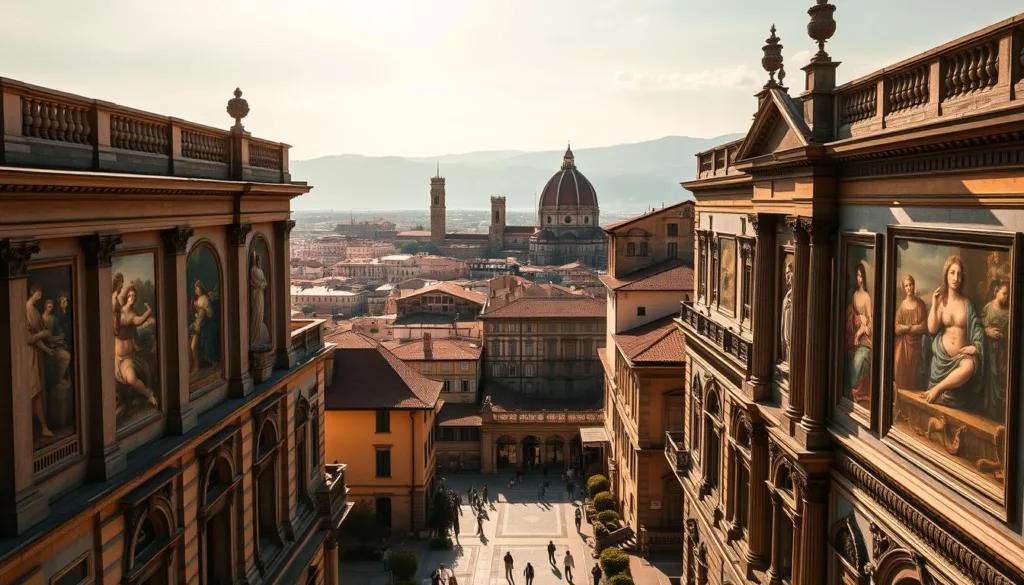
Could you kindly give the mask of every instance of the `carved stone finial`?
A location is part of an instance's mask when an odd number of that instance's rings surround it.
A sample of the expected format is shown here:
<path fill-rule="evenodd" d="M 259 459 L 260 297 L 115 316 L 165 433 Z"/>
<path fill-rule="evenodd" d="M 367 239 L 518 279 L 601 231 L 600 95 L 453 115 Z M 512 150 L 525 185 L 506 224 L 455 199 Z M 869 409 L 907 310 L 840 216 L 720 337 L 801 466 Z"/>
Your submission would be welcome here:
<path fill-rule="evenodd" d="M 235 119 L 235 127 L 242 128 L 241 120 L 247 116 L 249 112 L 249 106 L 246 100 L 242 98 L 242 92 L 238 87 L 234 91 L 234 97 L 228 101 L 226 110 L 229 115 Z"/>
<path fill-rule="evenodd" d="M 816 0 L 816 4 L 809 9 L 808 13 L 811 18 L 807 26 L 807 31 L 809 36 L 818 43 L 819 50 L 811 61 L 830 61 L 831 59 L 824 48 L 825 44 L 834 34 L 836 30 L 836 23 L 833 14 L 837 8 L 826 0 Z"/>
<path fill-rule="evenodd" d="M 81 244 L 85 252 L 87 264 L 92 267 L 102 267 L 111 266 L 113 254 L 117 246 L 121 244 L 122 238 L 120 234 L 101 234 L 97 233 L 81 237 Z"/>
<path fill-rule="evenodd" d="M 186 252 L 189 239 L 194 235 L 194 229 L 187 226 L 178 226 L 163 231 L 162 236 L 169 252 L 173 251 L 176 255 L 181 255 Z"/>
<path fill-rule="evenodd" d="M 781 38 L 776 35 L 776 26 L 773 24 L 770 30 L 771 34 L 762 49 L 764 55 L 761 62 L 764 69 L 770 76 L 768 83 L 764 86 L 766 89 L 780 87 L 781 83 L 776 81 L 775 74 L 783 67 L 783 58 L 781 53 L 783 46 L 780 44 Z"/>
<path fill-rule="evenodd" d="M 40 251 L 39 240 L 13 241 L 5 239 L 0 241 L 0 278 L 11 279 L 26 276 L 30 257 Z"/>

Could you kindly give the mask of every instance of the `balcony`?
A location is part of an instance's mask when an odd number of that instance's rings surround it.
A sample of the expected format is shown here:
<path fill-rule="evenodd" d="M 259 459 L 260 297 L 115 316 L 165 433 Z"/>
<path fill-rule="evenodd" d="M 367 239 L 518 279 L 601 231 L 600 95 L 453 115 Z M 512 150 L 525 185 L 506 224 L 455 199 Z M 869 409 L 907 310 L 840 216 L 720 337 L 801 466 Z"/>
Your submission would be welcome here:
<path fill-rule="evenodd" d="M 741 173 L 734 169 L 735 157 L 743 140 L 738 140 L 717 146 L 712 149 L 697 154 L 697 179 L 702 179 L 737 174 Z"/>
<path fill-rule="evenodd" d="M 694 307 L 693 301 L 683 301 L 681 307 L 680 320 L 686 332 L 700 338 L 710 345 L 716 348 L 723 354 L 730 356 L 745 372 L 749 371 L 752 352 L 752 344 L 729 329 L 719 324 L 708 317 L 699 313 Z"/>
<path fill-rule="evenodd" d="M 323 517 L 331 519 L 333 527 L 338 527 L 346 512 L 348 488 L 345 483 L 345 476 L 347 465 L 335 463 L 325 465 L 325 480 L 322 486 L 317 490 L 317 504 L 319 512 Z"/>
<path fill-rule="evenodd" d="M 324 348 L 324 343 L 323 326 L 327 319 L 291 319 L 291 330 L 292 348 L 298 358 L 313 354 Z"/>
<path fill-rule="evenodd" d="M 493 411 L 485 415 L 491 417 L 492 422 L 501 423 L 558 423 L 581 424 L 603 424 L 604 416 L 602 411 Z"/>
<path fill-rule="evenodd" d="M 675 431 L 666 431 L 665 454 L 670 466 L 676 473 L 681 474 L 686 473 L 689 469 L 691 461 L 689 450 L 685 447 L 684 438 L 684 433 Z"/>
<path fill-rule="evenodd" d="M 3 134 L 0 138 L 0 163 L 4 166 L 150 175 L 203 179 L 246 181 L 268 183 L 290 183 L 288 145 L 252 137 L 240 127 L 234 131 L 211 127 L 29 84 L 6 78 L 0 78 L 0 92 L 2 96 Z"/>

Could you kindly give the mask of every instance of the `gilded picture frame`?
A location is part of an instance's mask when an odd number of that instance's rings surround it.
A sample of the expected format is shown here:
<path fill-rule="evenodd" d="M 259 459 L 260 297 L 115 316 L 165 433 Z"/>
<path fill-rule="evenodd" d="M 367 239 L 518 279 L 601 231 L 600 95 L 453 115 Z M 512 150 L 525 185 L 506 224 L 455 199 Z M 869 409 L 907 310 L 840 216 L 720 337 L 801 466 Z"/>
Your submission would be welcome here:
<path fill-rule="evenodd" d="M 1017 356 L 1020 330 L 1020 291 L 1015 289 L 1020 275 L 1020 233 L 890 225 L 887 231 L 884 336 L 883 438 L 891 447 L 933 477 L 1005 522 L 1009 519 L 1010 495 L 1015 488 L 1016 466 L 1014 456 L 1018 430 L 1015 419 L 1019 373 Z M 920 320 L 923 308 L 926 328 L 916 348 L 911 333 L 904 333 L 901 340 L 894 330 L 898 320 L 905 325 Z M 996 345 L 991 319 L 1001 315 L 1005 334 Z M 1005 368 L 996 375 L 983 375 L 1000 361 Z M 896 315 L 923 303 L 912 318 Z M 994 383 L 1005 387 L 1001 403 L 990 398 L 1000 394 Z M 918 348 L 923 356 L 919 367 L 912 363 Z M 910 298 L 919 292 L 928 300 Z M 991 361 L 993 356 L 1002 356 L 1002 360 Z"/>

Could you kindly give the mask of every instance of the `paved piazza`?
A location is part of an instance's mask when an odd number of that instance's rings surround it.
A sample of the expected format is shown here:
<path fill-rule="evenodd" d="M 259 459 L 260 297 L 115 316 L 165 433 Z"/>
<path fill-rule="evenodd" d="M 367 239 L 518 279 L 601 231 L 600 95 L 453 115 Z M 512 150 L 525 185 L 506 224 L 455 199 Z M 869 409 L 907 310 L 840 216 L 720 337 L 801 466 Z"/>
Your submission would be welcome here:
<path fill-rule="evenodd" d="M 574 524 L 574 511 L 580 500 L 570 502 L 558 474 L 551 473 L 547 478 L 538 473 L 526 475 L 522 482 L 510 490 L 508 486 L 509 475 L 487 476 L 466 474 L 446 477 L 446 486 L 459 492 L 465 501 L 467 490 L 471 485 L 478 489 L 487 484 L 492 503 L 484 522 L 484 537 L 476 536 L 476 517 L 468 505 L 463 506 L 460 521 L 460 545 L 449 551 L 430 551 L 423 540 L 394 546 L 415 548 L 419 551 L 421 561 L 418 581 L 423 585 L 429 585 L 431 572 L 442 562 L 454 571 L 460 585 L 508 585 L 502 560 L 506 552 L 512 552 L 515 565 L 515 585 L 526 585 L 522 574 L 527 562 L 533 563 L 535 571 L 534 585 L 568 584 L 562 569 L 562 562 L 567 550 L 571 551 L 575 564 L 573 584 L 588 585 L 592 583 L 590 571 L 595 561 L 588 543 L 592 538 L 591 528 L 584 520 L 582 533 L 577 533 Z M 388 579 L 380 563 L 347 563 L 343 561 L 341 567 L 341 583 L 345 585 L 387 585 Z M 556 546 L 557 567 L 553 567 L 548 561 L 547 544 L 553 541 Z M 546 478 L 551 485 L 542 501 L 538 496 L 538 487 Z"/>

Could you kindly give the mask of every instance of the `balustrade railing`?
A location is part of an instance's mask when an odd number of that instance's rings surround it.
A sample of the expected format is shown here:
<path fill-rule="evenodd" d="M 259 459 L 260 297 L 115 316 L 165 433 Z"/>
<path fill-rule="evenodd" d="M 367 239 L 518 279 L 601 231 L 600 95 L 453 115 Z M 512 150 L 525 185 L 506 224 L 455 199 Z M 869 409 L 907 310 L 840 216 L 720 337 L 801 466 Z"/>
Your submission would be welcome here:
<path fill-rule="evenodd" d="M 929 68 L 923 66 L 903 73 L 895 74 L 889 88 L 889 95 L 890 113 L 905 111 L 929 103 Z"/>
<path fill-rule="evenodd" d="M 877 109 L 877 85 L 869 85 L 871 86 L 856 89 L 840 94 L 841 112 L 841 124 L 850 124 L 874 117 Z"/>
<path fill-rule="evenodd" d="M 729 143 L 720 145 L 710 150 L 698 153 L 697 156 L 698 163 L 697 178 L 705 178 L 714 176 L 727 175 L 735 172 L 733 168 L 737 152 L 742 140 L 738 140 Z"/>
<path fill-rule="evenodd" d="M 604 423 L 604 416 L 602 411 L 499 411 L 489 413 L 494 422 L 503 423 L 562 423 L 581 424 Z"/>
<path fill-rule="evenodd" d="M 998 80 L 998 40 L 991 40 L 950 55 L 943 59 L 944 69 L 945 97 L 950 99 L 990 89 L 995 86 Z"/>
<path fill-rule="evenodd" d="M 753 344 L 728 328 L 716 322 L 709 317 L 698 312 L 693 305 L 693 301 L 684 301 L 681 305 L 680 320 L 691 332 L 718 348 L 721 352 L 734 358 L 744 371 L 749 371 Z"/>
<path fill-rule="evenodd" d="M 324 343 L 323 326 L 326 321 L 325 319 L 293 319 L 291 322 L 292 329 L 291 333 L 292 347 L 297 356 L 301 356 L 319 351 L 324 348 Z"/>
<path fill-rule="evenodd" d="M 346 504 L 348 489 L 345 483 L 345 476 L 347 465 L 335 463 L 325 465 L 325 474 L 324 483 L 317 493 L 317 504 L 322 515 L 339 519 Z"/>
<path fill-rule="evenodd" d="M 690 466 L 690 453 L 685 444 L 684 432 L 666 431 L 666 437 L 664 451 L 670 466 L 674 471 L 681 473 L 686 472 Z"/>
<path fill-rule="evenodd" d="M 290 183 L 287 152 L 290 146 L 251 137 L 246 133 L 205 126 L 108 103 L 0 77 L 0 98 L 5 106 L 2 111 L 4 133 L 0 136 L 0 165 L 20 167 L 111 172 L 277 183 Z"/>

